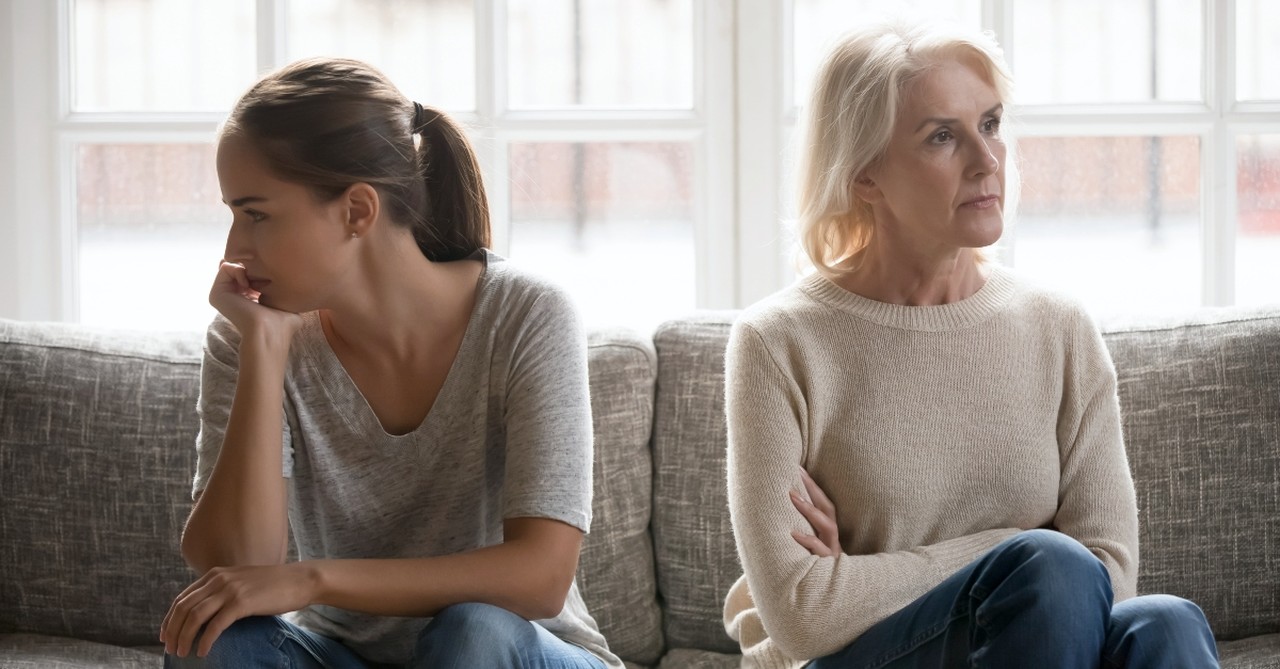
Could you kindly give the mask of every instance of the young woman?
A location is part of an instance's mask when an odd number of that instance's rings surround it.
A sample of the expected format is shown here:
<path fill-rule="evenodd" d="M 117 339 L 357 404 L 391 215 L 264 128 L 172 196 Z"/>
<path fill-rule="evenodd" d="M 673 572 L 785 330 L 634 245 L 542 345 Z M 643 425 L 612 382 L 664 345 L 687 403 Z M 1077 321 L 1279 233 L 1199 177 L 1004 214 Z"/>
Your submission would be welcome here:
<path fill-rule="evenodd" d="M 412 667 L 619 667 L 579 596 L 574 580 L 581 541 L 590 524 L 592 447 L 584 330 L 564 294 L 491 254 L 487 203 L 476 159 L 464 133 L 448 116 L 407 99 L 375 69 L 350 60 L 304 60 L 262 79 L 239 100 L 220 135 L 216 163 L 224 202 L 233 210 L 227 246 L 209 297 L 220 314 L 209 328 L 202 371 L 195 503 L 181 542 L 184 557 L 202 576 L 176 598 L 160 629 L 171 666 L 199 656 L 211 666 Z M 291 531 L 300 560 L 285 562 Z"/>
<path fill-rule="evenodd" d="M 882 25 L 853 34 L 833 49 L 818 78 L 809 114 L 800 196 L 802 243 L 819 271 L 747 311 L 733 329 L 727 354 L 728 476 L 732 519 L 745 576 L 729 591 L 725 607 L 726 629 L 742 646 L 748 667 L 1216 667 L 1215 643 L 1202 613 L 1193 603 L 1169 596 L 1136 597 L 1138 534 L 1135 496 L 1124 449 L 1114 369 L 1098 330 L 1080 306 L 1066 297 L 1034 287 L 981 254 L 1002 235 L 1008 154 L 1000 128 L 1011 86 L 999 48 L 989 37 L 942 27 Z"/>

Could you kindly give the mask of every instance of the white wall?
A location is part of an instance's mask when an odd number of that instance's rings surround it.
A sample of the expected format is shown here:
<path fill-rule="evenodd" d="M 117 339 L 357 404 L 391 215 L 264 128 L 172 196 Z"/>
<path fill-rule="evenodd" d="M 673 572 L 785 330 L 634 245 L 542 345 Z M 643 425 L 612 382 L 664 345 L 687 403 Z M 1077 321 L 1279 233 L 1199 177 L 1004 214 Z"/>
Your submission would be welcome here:
<path fill-rule="evenodd" d="M 17 265 L 18 247 L 12 227 L 15 216 L 16 184 L 16 158 L 15 151 L 16 131 L 14 103 L 16 95 L 13 84 L 14 61 L 14 46 L 9 39 L 4 39 L 5 48 L 0 48 L 0 317 L 13 318 L 18 317 L 18 302 L 16 288 L 19 284 Z M 13 0 L 0 0 L 0 35 L 12 35 L 13 15 Z"/>
<path fill-rule="evenodd" d="M 0 317 L 34 320 L 69 320 L 61 294 L 66 287 L 62 247 L 63 234 L 57 184 L 53 170 L 55 146 L 52 129 L 57 117 L 57 3 L 40 0 L 0 0 L 0 35 L 14 37 L 0 52 L 0 91 L 5 95 L 0 103 Z"/>

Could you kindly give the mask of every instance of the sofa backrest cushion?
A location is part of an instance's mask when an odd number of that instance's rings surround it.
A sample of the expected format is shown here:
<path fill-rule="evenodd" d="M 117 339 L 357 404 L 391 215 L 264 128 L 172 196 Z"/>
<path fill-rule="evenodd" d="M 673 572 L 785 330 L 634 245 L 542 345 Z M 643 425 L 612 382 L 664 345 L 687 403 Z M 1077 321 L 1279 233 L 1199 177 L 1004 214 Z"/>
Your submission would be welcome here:
<path fill-rule="evenodd" d="M 1161 323 L 1106 328 L 1105 338 L 1117 368 L 1125 437 L 1138 498 L 1140 518 L 1140 593 L 1167 593 L 1189 598 L 1202 607 L 1217 637 L 1227 640 L 1280 631 L 1280 589 L 1275 582 L 1280 569 L 1280 310 L 1228 309 Z"/>
<path fill-rule="evenodd" d="M 0 632 L 29 632 L 126 645 L 155 645 L 160 622 L 171 600 L 195 578 L 179 554 L 178 540 L 190 508 L 190 483 L 195 463 L 196 413 L 202 333 L 158 334 L 96 330 L 73 325 L 0 321 L 0 603 Z M 652 545 L 649 534 L 652 470 L 649 446 L 656 359 L 651 340 L 623 330 L 590 334 L 589 366 L 596 446 L 593 532 L 585 539 L 578 577 L 583 595 L 616 654 L 643 665 L 656 663 L 664 648 L 654 575 Z"/>
<path fill-rule="evenodd" d="M 649 532 L 652 489 L 652 462 L 649 445 L 652 424 L 656 357 L 651 340 L 626 330 L 592 332 L 589 338 L 590 391 L 594 428 L 594 489 L 592 529 L 583 544 L 578 577 L 583 597 L 614 653 L 625 660 L 644 665 L 657 665 L 664 647 L 654 574 L 653 547 Z"/>
<path fill-rule="evenodd" d="M 194 470 L 195 406 L 199 373 L 199 336 L 192 334 L 152 334 L 98 331 L 76 326 L 0 321 L 0 603 L 0 631 L 33 632 L 125 645 L 156 645 L 159 626 L 170 602 L 193 578 L 178 552 L 178 537 L 190 509 L 190 479 Z"/>
<path fill-rule="evenodd" d="M 653 532 L 657 562 L 657 578 L 665 612 L 664 628 L 669 647 L 738 652 L 738 646 L 725 632 L 722 619 L 724 596 L 741 573 L 728 512 L 725 465 L 726 429 L 724 414 L 724 352 L 733 313 L 713 313 L 663 324 L 653 337 L 659 358 L 653 442 L 654 472 Z"/>

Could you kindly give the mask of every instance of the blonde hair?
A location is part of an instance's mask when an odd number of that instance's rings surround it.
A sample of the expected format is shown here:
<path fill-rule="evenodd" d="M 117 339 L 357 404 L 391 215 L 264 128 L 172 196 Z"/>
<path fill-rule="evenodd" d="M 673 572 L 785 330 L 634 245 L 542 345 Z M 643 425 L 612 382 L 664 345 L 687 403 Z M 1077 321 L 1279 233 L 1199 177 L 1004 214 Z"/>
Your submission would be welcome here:
<path fill-rule="evenodd" d="M 820 68 L 806 117 L 800 150 L 798 197 L 800 244 L 816 269 L 834 278 L 852 269 L 838 265 L 868 246 L 874 229 L 874 217 L 869 205 L 855 196 L 852 186 L 858 175 L 881 159 L 889 143 L 903 93 L 909 84 L 940 62 L 968 56 L 978 64 L 1004 104 L 1011 103 L 1012 79 L 993 33 L 968 31 L 948 23 L 881 23 L 850 33 L 838 42 Z"/>

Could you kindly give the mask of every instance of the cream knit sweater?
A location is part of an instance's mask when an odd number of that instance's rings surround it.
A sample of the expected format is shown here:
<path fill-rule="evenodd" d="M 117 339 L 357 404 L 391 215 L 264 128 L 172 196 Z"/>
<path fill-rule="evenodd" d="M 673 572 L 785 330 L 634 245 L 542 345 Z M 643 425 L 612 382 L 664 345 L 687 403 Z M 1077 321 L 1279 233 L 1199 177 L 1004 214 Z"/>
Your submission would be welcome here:
<path fill-rule="evenodd" d="M 1072 300 L 1029 286 L 1007 269 L 995 267 L 983 287 L 968 299 L 944 306 L 910 307 L 880 303 L 849 293 L 816 273 L 748 310 L 733 327 L 727 352 L 728 484 L 733 527 L 745 574 L 728 593 L 724 610 L 726 629 L 743 646 L 745 668 L 791 668 L 836 651 L 1017 531 L 1051 527 L 1078 540 L 1103 562 L 1110 574 L 1117 601 L 1135 595 L 1138 552 L 1136 503 L 1122 438 L 1114 368 L 1095 324 Z M 791 530 L 813 531 L 787 498 L 792 489 L 804 494 L 799 469 L 804 467 L 836 505 L 843 555 L 818 559 L 793 540 Z"/>

